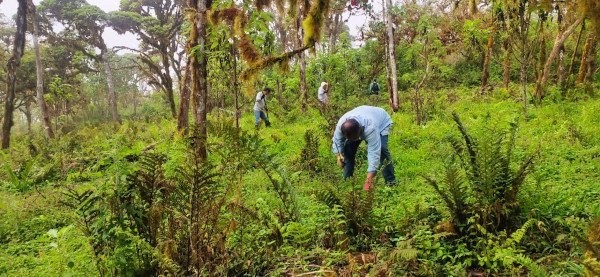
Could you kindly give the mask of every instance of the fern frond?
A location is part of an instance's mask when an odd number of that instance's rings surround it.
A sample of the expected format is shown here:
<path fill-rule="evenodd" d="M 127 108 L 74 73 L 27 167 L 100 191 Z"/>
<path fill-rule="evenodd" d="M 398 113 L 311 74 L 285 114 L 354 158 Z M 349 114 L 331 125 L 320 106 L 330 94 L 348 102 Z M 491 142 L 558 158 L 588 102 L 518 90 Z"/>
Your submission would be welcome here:
<path fill-rule="evenodd" d="M 397 248 L 392 251 L 390 255 L 392 259 L 399 262 L 402 261 L 410 261 L 415 260 L 418 256 L 419 252 L 417 249 L 411 248 Z"/>
<path fill-rule="evenodd" d="M 532 226 L 539 221 L 538 220 L 533 218 L 527 220 L 522 226 L 511 234 L 510 238 L 505 241 L 504 246 L 513 246 L 519 244 L 522 240 L 531 226 Z"/>
<path fill-rule="evenodd" d="M 330 185 L 325 185 L 324 187 L 316 191 L 315 194 L 318 200 L 325 204 L 331 208 L 333 208 L 337 206 L 340 206 L 342 201 L 340 197 L 334 188 Z"/>
<path fill-rule="evenodd" d="M 477 154 L 476 150 L 477 144 L 470 136 L 461 121 L 459 116 L 456 112 L 452 112 L 453 118 L 457 126 L 465 141 L 466 148 L 469 154 L 470 165 L 472 169 L 472 173 L 474 174 L 475 179 L 479 179 L 479 168 L 477 158 Z"/>

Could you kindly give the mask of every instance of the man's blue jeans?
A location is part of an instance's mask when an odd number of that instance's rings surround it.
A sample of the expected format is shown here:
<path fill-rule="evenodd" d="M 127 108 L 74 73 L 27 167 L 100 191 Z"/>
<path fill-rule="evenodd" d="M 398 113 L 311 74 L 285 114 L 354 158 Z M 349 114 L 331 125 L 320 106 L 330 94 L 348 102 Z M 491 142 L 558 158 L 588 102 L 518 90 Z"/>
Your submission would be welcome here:
<path fill-rule="evenodd" d="M 380 165 L 385 166 L 383 170 L 383 176 L 387 184 L 395 184 L 396 180 L 395 179 L 393 164 L 388 146 L 388 135 L 381 135 L 381 146 Z M 355 158 L 357 150 L 362 140 L 352 141 L 347 140 L 345 144 L 343 149 L 343 153 L 345 160 L 344 173 L 344 177 L 347 178 L 351 177 L 353 175 L 355 164 Z"/>
<path fill-rule="evenodd" d="M 266 127 L 270 127 L 270 122 L 267 117 L 265 113 L 262 111 L 254 111 L 255 121 L 255 127 L 259 128 L 258 127 L 260 122 L 260 119 L 264 120 Z"/>

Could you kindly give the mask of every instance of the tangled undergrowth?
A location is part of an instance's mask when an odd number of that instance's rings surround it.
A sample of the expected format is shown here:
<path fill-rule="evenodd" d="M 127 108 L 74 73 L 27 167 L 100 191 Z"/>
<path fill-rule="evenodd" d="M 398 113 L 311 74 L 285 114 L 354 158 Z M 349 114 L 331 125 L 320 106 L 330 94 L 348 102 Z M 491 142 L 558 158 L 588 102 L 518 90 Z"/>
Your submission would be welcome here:
<path fill-rule="evenodd" d="M 25 143 L 4 154 L 0 195 L 0 273 L 7 275 L 160 275 L 285 275 L 300 274 L 393 276 L 406 275 L 430 276 L 499 275 L 590 275 L 598 274 L 598 219 L 600 215 L 598 163 L 600 155 L 597 114 L 600 110 L 598 100 L 548 105 L 533 112 L 527 120 L 520 118 L 518 104 L 500 99 L 494 103 L 459 101 L 443 109 L 424 126 L 415 126 L 407 114 L 395 114 L 390 143 L 399 185 L 387 188 L 379 178 L 373 191 L 363 192 L 359 177 L 343 181 L 330 153 L 327 111 L 310 110 L 311 116 L 294 118 L 275 128 L 252 131 L 252 118 L 244 118 L 241 131 L 234 128 L 231 119 L 211 120 L 208 161 L 195 155 L 193 137 L 179 136 L 172 122 L 127 122 L 117 130 L 107 125 L 82 127 L 50 142 L 34 137 L 20 137 Z M 362 147 L 357 155 L 358 172 L 365 171 L 366 152 Z"/>

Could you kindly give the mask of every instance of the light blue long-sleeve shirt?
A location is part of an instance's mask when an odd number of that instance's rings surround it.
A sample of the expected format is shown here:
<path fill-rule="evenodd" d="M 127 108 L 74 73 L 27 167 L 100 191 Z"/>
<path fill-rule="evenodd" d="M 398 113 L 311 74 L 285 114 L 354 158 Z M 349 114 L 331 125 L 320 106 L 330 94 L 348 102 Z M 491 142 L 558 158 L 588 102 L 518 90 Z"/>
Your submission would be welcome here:
<path fill-rule="evenodd" d="M 363 129 L 360 139 L 365 140 L 368 145 L 367 153 L 368 163 L 368 172 L 376 172 L 380 163 L 381 147 L 381 135 L 388 135 L 390 128 L 393 123 L 390 117 L 384 109 L 378 107 L 366 106 L 360 106 L 344 114 L 339 120 L 336 126 L 333 137 L 332 150 L 334 154 L 342 153 L 346 140 L 341 131 L 341 127 L 344 122 L 349 119 L 355 119 Z"/>

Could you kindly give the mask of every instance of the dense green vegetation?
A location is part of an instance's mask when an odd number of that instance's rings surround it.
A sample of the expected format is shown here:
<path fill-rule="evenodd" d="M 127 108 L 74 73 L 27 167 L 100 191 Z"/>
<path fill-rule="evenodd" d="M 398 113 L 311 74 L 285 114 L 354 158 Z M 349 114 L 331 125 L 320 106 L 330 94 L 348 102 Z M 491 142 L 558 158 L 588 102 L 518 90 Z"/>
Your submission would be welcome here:
<path fill-rule="evenodd" d="M 599 124 L 600 101 L 596 100 L 551 103 L 532 111 L 526 121 L 520 114 L 520 106 L 504 94 L 474 99 L 467 88 L 443 91 L 457 95 L 458 101 L 440 106 L 426 125 L 416 126 L 411 116 L 401 113 L 392 115 L 395 123 L 390 142 L 396 164 L 398 187 L 385 187 L 380 179 L 374 192 L 363 192 L 360 180 L 343 182 L 330 154 L 328 122 L 313 109 L 306 115 L 287 114 L 279 116 L 274 104 L 274 127 L 254 134 L 252 117 L 244 115 L 240 143 L 224 143 L 238 136 L 227 119 L 215 117 L 209 131 L 215 135 L 208 146 L 215 176 L 202 176 L 211 180 L 209 194 L 218 197 L 198 204 L 219 214 L 206 243 L 216 248 L 207 270 L 224 274 L 275 274 L 333 270 L 341 274 L 387 272 L 393 275 L 463 275 L 468 269 L 496 274 L 537 274 L 580 275 L 584 273 L 584 244 L 578 240 L 589 220 L 600 215 L 599 161 L 600 157 Z M 119 127 L 103 124 L 82 126 L 49 144 L 39 137 L 20 136 L 3 171 L 5 179 L 2 188 L 1 262 L 3 275 L 61 275 L 117 274 L 138 274 L 157 267 L 178 272 L 169 255 L 167 216 L 163 213 L 153 232 L 140 228 L 135 220 L 156 221 L 154 211 L 181 211 L 156 185 L 170 191 L 183 184 L 179 171 L 194 173 L 187 140 L 176 134 L 174 122 L 155 118 L 149 121 L 131 120 Z M 449 224 L 450 212 L 421 175 L 441 179 L 452 150 L 447 137 L 461 138 L 450 114 L 452 110 L 460 113 L 463 123 L 475 139 L 495 141 L 497 132 L 507 131 L 511 124 L 518 124 L 513 159 L 520 160 L 534 154 L 535 171 L 528 176 L 518 193 L 509 228 L 493 233 L 482 230 L 457 230 Z M 467 206 L 482 201 L 469 196 Z M 361 102 L 380 101 L 363 96 Z M 147 196 L 147 189 L 154 189 L 155 196 Z"/>
<path fill-rule="evenodd" d="M 107 13 L 83 0 L 44 0 L 37 6 L 39 18 L 40 55 L 27 43 L 17 71 L 10 50 L 20 27 L 0 26 L 0 52 L 3 104 L 3 148 L 0 152 L 0 276 L 525 276 L 595 276 L 600 274 L 600 91 L 597 46 L 599 5 L 593 1 L 445 1 L 401 3 L 387 2 L 382 13 L 369 1 L 241 1 L 121 1 L 120 11 Z M 387 187 L 379 173 L 373 190 L 363 190 L 367 154 L 364 145 L 359 149 L 355 177 L 344 181 L 331 150 L 331 135 L 339 117 L 359 104 L 385 107 L 395 123 L 388 138 L 398 183 Z M 271 127 L 254 128 L 254 93 L 267 86 L 274 89 L 268 100 Z M 139 49 L 109 48 L 102 38 L 105 27 L 136 34 L 141 42 Z M 346 11 L 366 13 L 370 20 L 360 37 L 351 37 L 343 19 Z M 315 96 L 322 81 L 330 84 L 331 103 L 320 105 Z M 371 95 L 367 88 L 374 77 L 380 82 L 381 95 Z M 29 2 L 28 25 L 36 11 Z"/>

